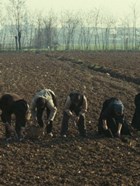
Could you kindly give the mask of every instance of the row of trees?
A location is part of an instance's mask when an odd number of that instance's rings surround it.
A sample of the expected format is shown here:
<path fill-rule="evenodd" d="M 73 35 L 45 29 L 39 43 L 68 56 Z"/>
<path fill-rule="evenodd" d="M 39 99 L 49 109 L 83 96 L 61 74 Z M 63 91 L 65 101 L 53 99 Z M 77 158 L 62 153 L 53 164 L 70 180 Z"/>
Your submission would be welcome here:
<path fill-rule="evenodd" d="M 62 15 L 57 15 L 52 11 L 50 11 L 44 16 L 38 13 L 34 15 L 29 13 L 26 6 L 26 0 L 9 0 L 8 6 L 4 7 L 7 11 L 6 13 L 0 12 L 0 50 L 21 50 L 30 49 L 67 50 L 111 50 L 138 50 L 140 46 L 140 36 L 139 19 L 135 3 L 131 8 L 131 14 L 125 18 L 117 19 L 110 16 L 106 16 L 102 14 L 101 10 L 95 8 L 95 9 L 87 13 L 81 12 L 71 12 L 65 11 L 60 14 Z"/>

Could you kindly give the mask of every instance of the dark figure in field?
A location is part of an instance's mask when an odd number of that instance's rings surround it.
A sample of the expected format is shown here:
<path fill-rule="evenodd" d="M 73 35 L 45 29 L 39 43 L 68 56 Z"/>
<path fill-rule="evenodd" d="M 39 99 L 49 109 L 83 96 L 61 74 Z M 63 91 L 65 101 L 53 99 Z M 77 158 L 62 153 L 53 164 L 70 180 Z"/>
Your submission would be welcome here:
<path fill-rule="evenodd" d="M 68 128 L 68 124 L 69 118 L 74 118 L 74 113 L 76 116 L 76 120 L 75 118 L 76 124 L 77 125 L 80 135 L 80 136 L 85 137 L 86 135 L 86 131 L 85 118 L 85 114 L 87 111 L 87 100 L 86 96 L 77 92 L 71 92 L 68 96 L 66 100 L 64 108 L 63 117 L 61 128 L 61 136 L 66 137 Z"/>
<path fill-rule="evenodd" d="M 48 89 L 42 89 L 44 90 L 37 91 L 32 100 L 31 110 L 32 114 L 33 121 L 34 123 L 38 123 L 41 129 L 42 127 L 42 129 L 46 128 L 47 132 L 50 136 L 53 136 L 52 132 L 53 122 L 54 119 L 57 112 L 57 102 L 55 93 L 52 90 Z M 46 112 L 47 116 L 47 123 L 48 124 L 44 125 L 44 121 L 43 117 L 45 113 L 43 112 Z"/>
<path fill-rule="evenodd" d="M 12 94 L 6 93 L 8 94 L 4 94 L 0 99 L 0 108 L 2 112 L 1 115 L 1 119 L 4 124 L 5 128 L 5 132 L 6 138 L 7 140 L 11 138 L 11 135 L 13 131 L 13 127 L 11 125 L 11 118 L 13 113 L 15 116 L 15 131 L 18 138 L 21 139 L 23 137 L 23 133 L 25 129 L 26 122 L 29 109 L 29 106 L 25 100 L 18 95 L 14 94 Z"/>
<path fill-rule="evenodd" d="M 115 98 L 111 98 L 104 101 L 103 106 L 100 115 L 98 125 L 98 132 L 99 134 L 103 134 L 108 137 L 120 137 L 122 134 L 127 135 L 131 135 L 129 130 L 127 121 L 125 120 L 124 113 L 124 106 L 120 99 Z"/>
<path fill-rule="evenodd" d="M 135 98 L 134 103 L 135 101 L 135 110 L 132 121 L 132 127 L 135 129 L 140 131 L 140 93 L 136 95 Z"/>

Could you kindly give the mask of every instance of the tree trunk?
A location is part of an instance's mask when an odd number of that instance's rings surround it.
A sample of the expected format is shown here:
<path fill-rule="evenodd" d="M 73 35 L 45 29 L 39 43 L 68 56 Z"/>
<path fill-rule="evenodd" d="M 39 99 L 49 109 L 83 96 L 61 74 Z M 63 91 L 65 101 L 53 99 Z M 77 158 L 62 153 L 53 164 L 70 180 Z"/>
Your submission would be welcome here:
<path fill-rule="evenodd" d="M 16 35 L 15 37 L 15 41 L 16 47 L 16 52 L 18 49 L 18 40 Z"/>
<path fill-rule="evenodd" d="M 21 50 L 21 31 L 18 31 L 18 40 L 19 50 Z"/>

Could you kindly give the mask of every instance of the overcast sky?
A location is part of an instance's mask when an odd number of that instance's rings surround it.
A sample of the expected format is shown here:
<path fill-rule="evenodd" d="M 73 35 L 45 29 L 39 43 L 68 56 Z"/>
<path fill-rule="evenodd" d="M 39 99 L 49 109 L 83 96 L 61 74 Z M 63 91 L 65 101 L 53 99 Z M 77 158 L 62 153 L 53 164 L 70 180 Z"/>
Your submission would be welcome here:
<path fill-rule="evenodd" d="M 55 11 L 56 12 L 58 12 L 66 10 L 71 10 L 75 11 L 82 10 L 87 11 L 92 9 L 97 8 L 109 14 L 113 15 L 117 17 L 124 16 L 131 12 L 132 8 L 131 9 L 132 5 L 136 4 L 136 8 L 140 9 L 140 0 L 27 0 L 28 9 L 29 7 L 32 11 L 34 10 L 38 10 L 47 11 L 51 9 Z"/>

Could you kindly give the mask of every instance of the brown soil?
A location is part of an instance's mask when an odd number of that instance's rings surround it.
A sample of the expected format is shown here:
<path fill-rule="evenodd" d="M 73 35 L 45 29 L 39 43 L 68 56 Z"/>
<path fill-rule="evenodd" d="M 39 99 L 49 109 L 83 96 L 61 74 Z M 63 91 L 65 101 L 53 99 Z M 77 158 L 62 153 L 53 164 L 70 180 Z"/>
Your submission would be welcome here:
<path fill-rule="evenodd" d="M 113 139 L 102 138 L 97 135 L 97 123 L 102 104 L 105 99 L 114 96 L 120 98 L 123 102 L 126 108 L 125 113 L 130 123 L 134 112 L 134 97 L 140 90 L 140 53 L 112 52 L 108 53 L 94 52 L 60 52 L 38 53 L 24 53 L 0 53 L 0 85 L 1 95 L 6 92 L 13 92 L 23 96 L 30 103 L 33 96 L 37 89 L 44 87 L 54 90 L 58 98 L 58 112 L 54 124 L 54 137 L 50 139 L 49 137 L 43 137 L 39 139 L 33 140 L 28 139 L 21 143 L 17 142 L 13 142 L 8 144 L 4 142 L 3 127 L 1 121 L 0 132 L 0 185 L 26 186 L 35 185 L 39 186 L 46 185 L 58 185 L 111 186 L 140 186 L 140 137 L 138 133 L 133 133 L 133 137 L 123 140 L 115 138 Z M 88 137 L 85 140 L 80 138 L 74 125 L 70 120 L 69 127 L 69 138 L 63 139 L 59 136 L 62 117 L 63 108 L 66 97 L 70 91 L 75 89 L 85 93 L 88 99 L 88 112 L 86 117 Z"/>

